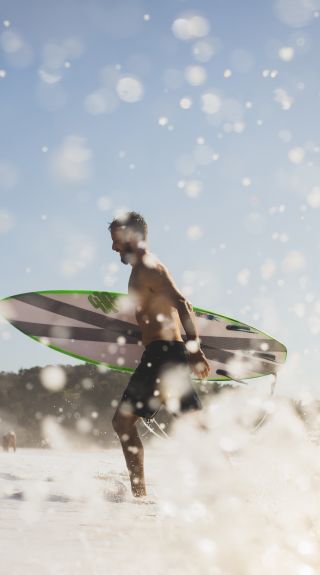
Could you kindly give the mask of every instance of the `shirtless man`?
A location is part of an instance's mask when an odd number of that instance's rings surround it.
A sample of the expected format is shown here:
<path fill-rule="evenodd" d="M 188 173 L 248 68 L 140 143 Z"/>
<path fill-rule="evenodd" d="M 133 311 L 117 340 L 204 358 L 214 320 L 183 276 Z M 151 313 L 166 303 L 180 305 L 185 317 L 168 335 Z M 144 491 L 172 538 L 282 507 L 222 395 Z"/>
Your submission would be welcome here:
<path fill-rule="evenodd" d="M 122 263 L 132 265 L 132 270 L 129 281 L 129 297 L 134 303 L 137 322 L 141 331 L 141 339 L 145 349 L 140 363 L 131 378 L 113 417 L 113 427 L 119 437 L 129 472 L 132 492 L 135 497 L 146 496 L 143 447 L 136 426 L 141 417 L 151 419 L 163 403 L 175 413 L 201 409 L 201 403 L 191 383 L 190 367 L 199 379 L 207 377 L 209 372 L 209 364 L 200 347 L 200 342 L 194 316 L 191 305 L 177 287 L 165 266 L 150 253 L 147 246 L 147 224 L 141 215 L 135 212 L 130 212 L 115 220 L 108 227 L 112 238 L 112 249 L 119 253 Z M 181 336 L 180 321 L 185 331 L 187 341 L 186 346 Z"/>

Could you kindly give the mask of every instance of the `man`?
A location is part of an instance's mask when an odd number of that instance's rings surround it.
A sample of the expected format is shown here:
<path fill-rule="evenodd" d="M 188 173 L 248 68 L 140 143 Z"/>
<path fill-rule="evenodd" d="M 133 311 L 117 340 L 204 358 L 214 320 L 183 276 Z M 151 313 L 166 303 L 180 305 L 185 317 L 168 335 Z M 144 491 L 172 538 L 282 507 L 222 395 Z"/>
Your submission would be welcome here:
<path fill-rule="evenodd" d="M 141 339 L 145 349 L 139 365 L 132 376 L 114 415 L 113 426 L 120 440 L 130 477 L 132 493 L 137 497 L 146 496 L 143 447 L 136 426 L 140 417 L 151 419 L 163 403 L 174 413 L 201 409 L 200 401 L 192 386 L 189 365 L 199 379 L 207 377 L 209 372 L 209 364 L 199 345 L 199 338 L 192 306 L 178 289 L 165 266 L 150 253 L 147 246 L 147 225 L 143 217 L 135 212 L 129 212 L 120 218 L 115 218 L 109 227 L 112 239 L 112 249 L 120 254 L 122 263 L 132 265 L 132 270 L 129 281 L 129 297 L 134 303 L 136 319 L 141 331 Z M 181 335 L 180 321 L 185 331 L 187 342 L 185 346 Z"/>
<path fill-rule="evenodd" d="M 3 445 L 3 450 L 7 452 L 12 448 L 15 453 L 16 449 L 16 435 L 14 431 L 9 431 L 11 432 L 7 432 L 3 437 L 2 443 Z"/>

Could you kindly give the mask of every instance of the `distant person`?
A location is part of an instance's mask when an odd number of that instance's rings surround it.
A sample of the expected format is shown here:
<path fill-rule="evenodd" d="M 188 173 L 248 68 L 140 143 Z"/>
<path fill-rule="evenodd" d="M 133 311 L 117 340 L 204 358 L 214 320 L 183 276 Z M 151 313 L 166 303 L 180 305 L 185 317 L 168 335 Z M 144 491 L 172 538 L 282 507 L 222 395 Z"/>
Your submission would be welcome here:
<path fill-rule="evenodd" d="M 15 453 L 16 449 L 16 435 L 14 431 L 9 431 L 11 432 L 7 432 L 3 437 L 2 442 L 4 451 L 7 452 L 12 448 L 14 451 Z"/>
<path fill-rule="evenodd" d="M 166 267 L 147 249 L 147 225 L 143 217 L 135 212 L 128 212 L 124 216 L 114 219 L 109 226 L 112 239 L 112 249 L 119 253 L 122 263 L 132 265 L 128 288 L 129 296 L 134 304 L 136 319 L 141 331 L 141 339 L 145 349 L 140 363 L 133 374 L 124 392 L 113 418 L 113 427 L 119 437 L 129 472 L 133 496 L 140 497 L 146 495 L 144 472 L 144 456 L 143 447 L 136 426 L 140 418 L 151 419 L 163 403 L 171 411 L 178 413 L 201 409 L 201 402 L 192 386 L 190 368 L 200 379 L 209 375 L 209 364 L 200 347 L 199 338 L 192 306 L 178 289 Z M 186 346 L 181 335 L 180 321 L 186 333 Z"/>

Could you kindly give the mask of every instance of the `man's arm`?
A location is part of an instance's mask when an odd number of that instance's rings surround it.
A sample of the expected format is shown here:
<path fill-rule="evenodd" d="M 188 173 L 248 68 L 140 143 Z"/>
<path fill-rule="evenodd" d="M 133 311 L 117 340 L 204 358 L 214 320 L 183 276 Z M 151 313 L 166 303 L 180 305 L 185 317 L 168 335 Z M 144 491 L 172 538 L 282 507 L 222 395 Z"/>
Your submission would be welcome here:
<path fill-rule="evenodd" d="M 204 378 L 208 376 L 210 370 L 210 366 L 200 347 L 200 340 L 192 305 L 179 290 L 170 274 L 166 268 L 162 266 L 159 268 L 152 268 L 148 274 L 151 289 L 156 293 L 160 293 L 164 295 L 178 311 L 179 317 L 186 334 L 187 340 L 187 348 L 190 353 L 190 357 L 192 368 L 197 377 Z"/>
<path fill-rule="evenodd" d="M 187 341 L 186 345 L 189 352 L 192 368 L 195 374 L 198 377 L 202 379 L 207 377 L 210 370 L 210 366 L 200 346 L 200 340 L 199 336 L 192 304 L 184 298 L 185 297 L 181 294 L 183 299 L 179 298 L 176 306 L 180 320 L 187 336 Z"/>

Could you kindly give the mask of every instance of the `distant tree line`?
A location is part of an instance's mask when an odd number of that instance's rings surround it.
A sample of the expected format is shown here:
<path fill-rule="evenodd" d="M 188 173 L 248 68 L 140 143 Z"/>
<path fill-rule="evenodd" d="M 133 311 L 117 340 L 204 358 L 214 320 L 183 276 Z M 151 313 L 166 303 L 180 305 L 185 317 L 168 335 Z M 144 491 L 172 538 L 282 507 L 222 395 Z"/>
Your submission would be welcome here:
<path fill-rule="evenodd" d="M 37 366 L 30 369 L 22 369 L 17 373 L 8 373 L 0 372 L 0 431 L 1 435 L 12 429 L 16 430 L 18 446 L 33 447 L 46 446 L 47 442 L 43 430 L 43 422 L 49 415 L 67 431 L 70 431 L 79 436 L 79 441 L 110 445 L 115 438 L 111 423 L 113 412 L 125 386 L 129 375 L 110 371 L 102 374 L 95 365 L 84 364 L 76 366 L 59 366 L 66 373 L 66 384 L 61 391 L 52 391 L 44 386 L 41 380 L 41 372 L 43 368 Z"/>
<path fill-rule="evenodd" d="M 92 443 L 107 447 L 118 444 L 118 440 L 112 428 L 112 418 L 117 404 L 128 381 L 130 374 L 111 371 L 103 372 L 97 366 L 90 364 L 82 364 L 75 366 L 58 366 L 65 371 L 66 379 L 66 384 L 61 391 L 51 391 L 42 385 L 41 376 L 42 368 L 37 366 L 29 369 L 22 369 L 17 373 L 10 373 L 0 372 L 0 433 L 1 437 L 10 430 L 15 430 L 17 437 L 17 447 L 49 447 L 43 428 L 43 421 L 50 415 L 68 433 L 72 434 L 73 439 L 80 445 L 86 445 Z M 157 417 L 158 422 L 170 426 L 171 417 L 162 409 Z"/>

